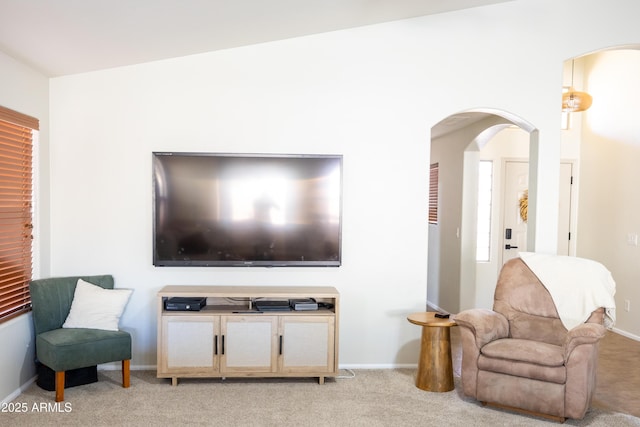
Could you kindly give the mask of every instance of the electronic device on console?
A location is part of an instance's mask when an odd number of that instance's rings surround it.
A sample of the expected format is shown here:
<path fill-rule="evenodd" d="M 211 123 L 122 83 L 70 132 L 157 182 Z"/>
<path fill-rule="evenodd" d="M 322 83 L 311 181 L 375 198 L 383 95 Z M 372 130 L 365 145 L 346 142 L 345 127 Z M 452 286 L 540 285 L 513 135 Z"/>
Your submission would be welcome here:
<path fill-rule="evenodd" d="M 172 297 L 165 300 L 165 310 L 170 311 L 200 311 L 206 304 L 206 297 Z"/>
<path fill-rule="evenodd" d="M 311 298 L 306 298 L 302 299 L 289 299 L 289 303 L 292 309 L 296 311 L 309 311 L 318 310 L 318 304 L 315 299 Z"/>
<path fill-rule="evenodd" d="M 288 311 L 291 309 L 288 300 L 257 300 L 254 304 L 256 308 L 259 312 L 272 311 Z"/>

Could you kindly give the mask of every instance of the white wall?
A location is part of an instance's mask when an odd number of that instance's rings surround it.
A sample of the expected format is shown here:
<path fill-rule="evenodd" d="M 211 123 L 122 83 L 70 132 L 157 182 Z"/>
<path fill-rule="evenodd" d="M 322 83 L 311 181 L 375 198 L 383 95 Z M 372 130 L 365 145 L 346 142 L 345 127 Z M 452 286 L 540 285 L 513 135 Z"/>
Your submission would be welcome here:
<path fill-rule="evenodd" d="M 601 1 L 522 0 L 493 6 L 145 64 L 53 79 L 51 85 L 51 271 L 52 275 L 113 273 L 119 286 L 136 288 L 121 324 L 134 334 L 134 367 L 155 365 L 155 294 L 164 284 L 284 285 L 334 285 L 342 294 L 340 366 L 386 366 L 416 363 L 420 330 L 406 321 L 407 313 L 425 309 L 427 265 L 427 207 L 430 127 L 448 115 L 472 108 L 490 107 L 508 111 L 533 123 L 540 132 L 539 190 L 550 197 L 539 202 L 537 248 L 555 250 L 560 135 L 558 109 L 562 60 L 600 47 L 640 42 L 640 30 L 635 21 L 640 4 L 633 0 Z M 339 153 L 344 155 L 344 189 L 343 266 L 336 269 L 256 269 L 154 268 L 151 264 L 151 154 L 155 150 L 304 153 Z M 565 16 L 570 10 L 582 24 L 567 37 Z"/>
<path fill-rule="evenodd" d="M 406 100 L 416 107 L 411 85 L 396 80 L 398 66 L 407 71 L 410 58 L 389 47 L 380 52 L 358 31 L 258 46 L 52 80 L 52 120 L 55 143 L 52 152 L 52 230 L 55 249 L 52 253 L 53 275 L 113 272 L 118 286 L 136 288 L 123 320 L 123 326 L 134 334 L 134 365 L 155 365 L 155 293 L 165 284 L 285 285 L 335 285 L 342 294 L 341 360 L 342 364 L 385 365 L 415 361 L 416 353 L 403 351 L 403 345 L 415 338 L 415 331 L 406 320 L 406 314 L 423 309 L 425 299 L 426 221 L 412 212 L 426 211 L 427 201 L 414 195 L 426 193 L 428 175 L 422 165 L 428 158 L 427 131 L 423 121 L 398 116 L 399 102 Z M 343 266 L 338 269 L 310 269 L 154 268 L 151 263 L 151 152 L 157 150 L 240 152 L 338 153 L 344 154 L 344 189 Z M 372 61 L 379 72 L 367 78 Z M 397 151 L 388 147 L 397 140 Z M 407 93 L 397 99 L 397 90 Z M 396 58 L 386 63 L 384 57 Z"/>
<path fill-rule="evenodd" d="M 640 96 L 640 50 L 615 50 L 591 55 L 586 58 L 588 74 L 586 89 L 593 97 L 593 106 L 583 114 L 582 133 L 579 214 L 577 239 L 577 255 L 598 260 L 608 267 L 616 281 L 617 329 L 640 340 L 640 271 L 637 266 L 640 261 L 640 246 L 629 244 L 627 236 L 640 234 L 640 200 L 637 196 L 637 186 L 640 181 L 640 144 L 637 100 Z M 625 299 L 631 303 L 629 312 L 624 309 Z"/>
<path fill-rule="evenodd" d="M 37 164 L 35 176 L 34 239 L 35 254 L 34 259 L 34 274 L 48 274 L 49 265 L 48 210 L 48 180 L 42 178 L 48 176 L 48 79 L 0 52 L 0 105 L 40 119 L 40 130 L 34 158 Z M 0 399 L 18 394 L 21 387 L 35 376 L 35 354 L 32 319 L 29 313 L 0 324 L 0 345 L 2 355 L 0 359 Z"/>

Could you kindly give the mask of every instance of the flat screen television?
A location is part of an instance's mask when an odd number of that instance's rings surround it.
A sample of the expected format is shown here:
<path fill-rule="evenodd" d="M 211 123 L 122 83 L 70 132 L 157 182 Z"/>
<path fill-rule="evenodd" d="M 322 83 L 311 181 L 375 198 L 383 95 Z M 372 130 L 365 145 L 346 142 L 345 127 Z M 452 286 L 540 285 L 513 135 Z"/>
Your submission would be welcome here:
<path fill-rule="evenodd" d="M 289 155 L 153 152 L 153 265 L 158 266 L 257 266 L 269 267 L 290 266 L 341 266 L 342 159 L 341 155 Z"/>

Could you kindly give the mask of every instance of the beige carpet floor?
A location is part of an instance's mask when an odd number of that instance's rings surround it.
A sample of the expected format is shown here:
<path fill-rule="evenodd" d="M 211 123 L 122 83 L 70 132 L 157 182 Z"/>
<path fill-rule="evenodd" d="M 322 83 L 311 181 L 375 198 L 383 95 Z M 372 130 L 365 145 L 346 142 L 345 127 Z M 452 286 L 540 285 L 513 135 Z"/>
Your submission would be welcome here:
<path fill-rule="evenodd" d="M 0 426 L 167 426 L 171 425 L 234 426 L 461 426 L 558 426 L 555 422 L 485 407 L 461 394 L 458 377 L 455 390 L 447 393 L 433 393 L 421 391 L 414 386 L 415 369 L 396 369 L 392 370 L 357 370 L 353 378 L 328 379 L 323 386 L 313 379 L 182 379 L 177 387 L 172 387 L 169 380 L 155 378 L 155 371 L 131 371 L 131 388 L 122 389 L 120 371 L 99 371 L 99 382 L 65 390 L 65 402 L 55 405 L 53 392 L 46 391 L 33 384 L 0 413 Z M 640 426 L 640 418 L 592 407 L 583 420 L 568 420 L 564 425 L 599 427 Z"/>

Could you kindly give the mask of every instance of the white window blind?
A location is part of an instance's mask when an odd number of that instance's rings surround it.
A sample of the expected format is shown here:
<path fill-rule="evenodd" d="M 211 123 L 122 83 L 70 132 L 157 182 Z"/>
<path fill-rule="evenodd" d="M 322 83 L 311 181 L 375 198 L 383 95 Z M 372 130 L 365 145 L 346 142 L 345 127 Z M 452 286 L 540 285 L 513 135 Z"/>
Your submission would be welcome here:
<path fill-rule="evenodd" d="M 439 166 L 438 162 L 430 165 L 429 197 L 429 203 L 428 220 L 430 224 L 438 224 L 438 186 Z"/>

